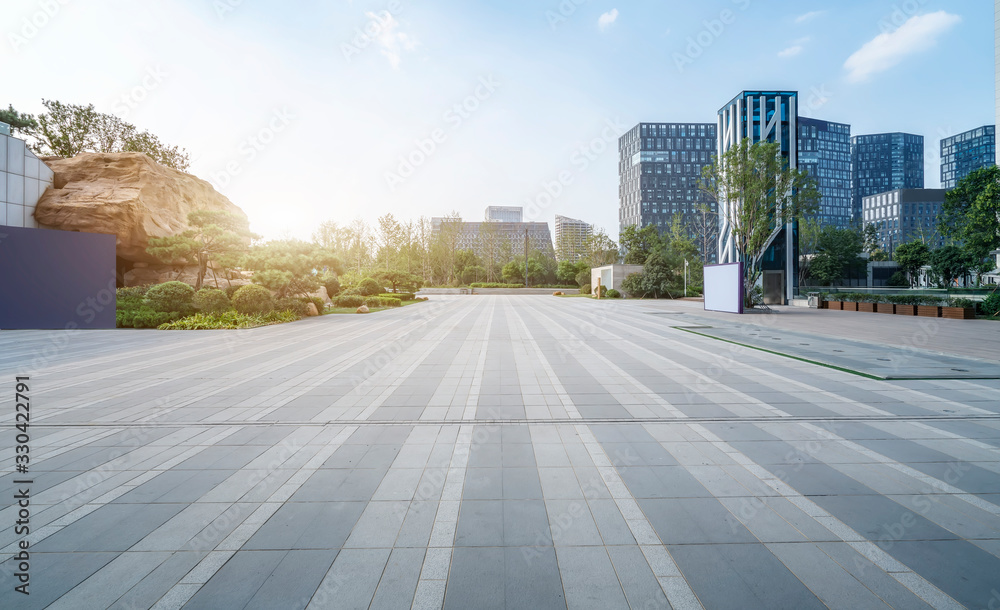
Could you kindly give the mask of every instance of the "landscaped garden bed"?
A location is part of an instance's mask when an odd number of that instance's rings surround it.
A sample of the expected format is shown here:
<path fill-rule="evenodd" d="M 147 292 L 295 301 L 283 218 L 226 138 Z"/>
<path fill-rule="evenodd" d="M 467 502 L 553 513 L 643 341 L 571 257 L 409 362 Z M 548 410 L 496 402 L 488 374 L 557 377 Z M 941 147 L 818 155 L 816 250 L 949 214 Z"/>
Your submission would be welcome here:
<path fill-rule="evenodd" d="M 826 309 L 927 317 L 940 317 L 954 319 L 976 319 L 976 303 L 966 298 L 947 298 L 928 295 L 882 295 L 862 293 L 831 293 L 820 295 L 819 308 Z"/>

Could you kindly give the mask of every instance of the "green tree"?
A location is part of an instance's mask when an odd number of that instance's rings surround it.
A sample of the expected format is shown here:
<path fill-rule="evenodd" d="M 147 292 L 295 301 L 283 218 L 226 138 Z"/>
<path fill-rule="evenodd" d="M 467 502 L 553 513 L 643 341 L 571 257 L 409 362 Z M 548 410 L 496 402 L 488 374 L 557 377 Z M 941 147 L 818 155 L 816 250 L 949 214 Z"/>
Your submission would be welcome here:
<path fill-rule="evenodd" d="M 631 225 L 626 227 L 620 232 L 619 239 L 620 247 L 624 255 L 623 260 L 624 264 L 644 264 L 651 252 L 662 246 L 663 242 L 656 226 L 651 224 L 641 228 Z"/>
<path fill-rule="evenodd" d="M 603 228 L 598 228 L 585 241 L 585 249 L 587 253 L 587 262 L 591 268 L 604 266 L 617 263 L 619 259 L 619 247 L 605 232 Z"/>
<path fill-rule="evenodd" d="M 821 229 L 816 241 L 816 254 L 811 265 L 813 275 L 824 285 L 830 285 L 848 276 L 852 270 L 856 269 L 864 263 L 859 255 L 864 249 L 864 238 L 858 231 L 851 229 L 838 229 L 832 226 L 826 226 Z"/>
<path fill-rule="evenodd" d="M 819 221 L 813 218 L 804 218 L 800 221 L 799 228 L 799 285 L 805 285 L 806 280 L 811 277 L 811 269 L 816 256 L 818 252 L 819 238 L 822 230 L 822 226 Z"/>
<path fill-rule="evenodd" d="M 10 104 L 6 110 L 0 108 L 0 121 L 10 125 L 12 134 L 16 135 L 19 133 L 27 135 L 33 135 L 39 126 L 35 117 L 31 114 L 21 113 L 14 109 Z"/>
<path fill-rule="evenodd" d="M 324 249 L 312 243 L 299 240 L 276 240 L 255 246 L 246 256 L 245 263 L 247 268 L 254 270 L 253 281 L 272 291 L 279 298 L 298 296 L 305 296 L 319 289 L 324 270 L 339 274 L 343 272 L 343 263 L 332 251 Z"/>
<path fill-rule="evenodd" d="M 962 278 L 968 274 L 976 262 L 973 255 L 957 245 L 946 245 L 931 252 L 929 258 L 932 273 L 938 280 L 942 288 L 952 287 L 956 280 Z"/>
<path fill-rule="evenodd" d="M 373 277 L 381 284 L 391 287 L 392 292 L 397 292 L 401 291 L 408 292 L 415 291 L 423 283 L 420 277 L 402 270 L 390 270 L 376 272 Z"/>
<path fill-rule="evenodd" d="M 164 144 L 154 135 L 146 131 L 140 131 L 133 125 L 114 116 L 97 112 L 92 104 L 83 106 L 42 99 L 47 112 L 38 116 L 38 129 L 33 132 L 38 140 L 37 148 L 40 152 L 65 157 L 71 157 L 86 151 L 103 153 L 136 152 L 145 154 L 158 163 L 183 171 L 189 168 L 189 155 L 181 148 Z"/>
<path fill-rule="evenodd" d="M 589 279 L 589 265 L 584 261 L 571 262 L 567 260 L 563 260 L 558 263 L 556 274 L 556 278 L 559 283 L 568 285 L 577 283 L 576 279 L 579 274 L 585 272 Z"/>
<path fill-rule="evenodd" d="M 250 240 L 256 237 L 249 229 L 249 224 L 245 217 L 230 212 L 214 210 L 196 210 L 188 214 L 188 223 L 191 228 L 177 235 L 160 238 L 151 238 L 146 252 L 167 264 L 186 263 L 199 266 L 195 290 L 199 290 L 202 286 L 209 263 L 221 260 L 231 264 L 231 256 L 248 248 Z"/>
<path fill-rule="evenodd" d="M 904 244 L 897 247 L 895 251 L 895 260 L 899 265 L 902 270 L 907 275 L 911 288 L 917 279 L 917 275 L 920 269 L 929 262 L 930 254 L 929 248 L 921 241 L 915 240 Z"/>
<path fill-rule="evenodd" d="M 482 282 L 486 280 L 487 273 L 485 268 L 480 265 L 472 265 L 464 268 L 461 275 L 462 284 L 467 285 L 477 282 Z"/>
<path fill-rule="evenodd" d="M 814 212 L 820 198 L 815 181 L 805 171 L 789 168 L 780 151 L 780 144 L 767 142 L 750 143 L 750 139 L 745 139 L 703 169 L 699 188 L 719 203 L 720 217 L 727 223 L 735 248 L 737 257 L 745 263 L 745 293 L 750 294 L 760 275 L 760 259 L 772 233 L 777 227 Z"/>
<path fill-rule="evenodd" d="M 398 244 L 401 233 L 401 228 L 399 223 L 390 212 L 378 219 L 378 229 L 377 236 L 379 249 L 378 256 L 383 262 L 385 271 L 388 271 L 390 267 L 390 262 L 398 250 Z"/>
<path fill-rule="evenodd" d="M 978 261 L 985 259 L 991 250 L 1000 249 L 1000 167 L 992 166 L 973 171 L 959 182 L 955 188 L 946 193 L 944 204 L 938 218 L 938 228 L 942 234 L 959 242 Z"/>

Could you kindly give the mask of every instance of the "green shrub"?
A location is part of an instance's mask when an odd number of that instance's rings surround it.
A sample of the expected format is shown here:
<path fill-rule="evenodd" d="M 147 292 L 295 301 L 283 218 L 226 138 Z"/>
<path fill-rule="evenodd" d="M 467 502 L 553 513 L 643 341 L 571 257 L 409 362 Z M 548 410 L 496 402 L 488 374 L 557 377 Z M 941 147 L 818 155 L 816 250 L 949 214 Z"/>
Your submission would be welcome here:
<path fill-rule="evenodd" d="M 910 284 L 905 273 L 901 271 L 895 271 L 887 282 L 887 286 L 894 287 L 910 287 Z"/>
<path fill-rule="evenodd" d="M 295 313 L 297 316 L 302 317 L 306 316 L 308 311 L 308 304 L 303 300 L 287 297 L 285 298 L 279 299 L 274 302 L 274 311 L 289 311 Z"/>
<path fill-rule="evenodd" d="M 193 302 L 195 308 L 202 312 L 218 312 L 225 311 L 231 308 L 231 303 L 229 298 L 224 291 L 214 288 L 210 288 L 206 287 L 201 289 L 194 295 Z"/>
<path fill-rule="evenodd" d="M 334 303 L 336 307 L 349 307 L 354 308 L 359 307 L 364 304 L 365 299 L 359 295 L 354 295 L 346 294 L 336 298 Z"/>
<path fill-rule="evenodd" d="M 273 310 L 274 303 L 273 298 L 269 290 L 260 285 L 254 284 L 250 284 L 241 287 L 235 292 L 232 298 L 232 304 L 237 312 L 245 314 L 258 314 L 267 313 Z"/>
<path fill-rule="evenodd" d="M 589 284 L 582 284 L 580 288 L 580 294 L 591 294 L 591 285 Z"/>
<path fill-rule="evenodd" d="M 1000 292 L 994 292 L 985 298 L 980 304 L 980 308 L 982 313 L 987 316 L 996 316 L 1000 315 Z"/>
<path fill-rule="evenodd" d="M 199 313 L 174 321 L 162 324 L 157 327 L 161 330 L 190 330 L 251 328 L 268 325 L 295 321 L 299 319 L 298 315 L 289 311 L 276 311 L 259 314 L 244 314 L 231 310 L 226 312 L 208 313 Z"/>
<path fill-rule="evenodd" d="M 302 300 L 306 303 L 313 303 L 316 307 L 317 313 L 322 314 L 326 306 L 324 300 L 318 297 L 314 297 L 306 297 Z"/>
<path fill-rule="evenodd" d="M 328 296 L 332 299 L 341 292 L 341 285 L 338 277 L 334 275 L 324 275 L 319 278 L 320 283 L 327 289 Z"/>
<path fill-rule="evenodd" d="M 401 307 L 401 299 L 389 297 L 380 297 L 374 296 L 372 297 L 368 297 L 364 299 L 364 304 L 371 308 L 376 307 Z"/>
<path fill-rule="evenodd" d="M 242 287 L 242 285 L 228 285 L 224 290 L 227 297 L 231 300 L 235 294 L 238 289 Z"/>
<path fill-rule="evenodd" d="M 599 285 L 599 297 L 602 298 L 606 298 L 607 294 L 607 286 L 603 285 Z"/>
<path fill-rule="evenodd" d="M 399 292 L 395 293 L 383 293 L 375 296 L 392 298 L 396 298 L 402 301 L 407 301 L 414 300 L 415 294 L 411 292 Z"/>
<path fill-rule="evenodd" d="M 125 287 L 117 288 L 116 293 L 116 297 L 120 300 L 128 300 L 137 299 L 142 300 L 145 296 L 150 286 L 135 286 L 133 287 Z"/>
<path fill-rule="evenodd" d="M 967 308 L 973 308 L 976 306 L 975 302 L 970 299 L 966 298 L 951 298 L 948 306 L 952 307 Z"/>
<path fill-rule="evenodd" d="M 177 281 L 172 281 L 153 286 L 146 292 L 145 300 L 149 307 L 156 311 L 165 312 L 189 312 L 193 310 L 193 299 L 195 292 L 191 286 L 183 282 Z"/>
<path fill-rule="evenodd" d="M 592 282 L 592 277 L 591 270 L 587 269 L 579 272 L 575 277 L 575 281 L 581 288 L 585 286 L 589 287 Z"/>
<path fill-rule="evenodd" d="M 613 289 L 609 289 L 606 293 L 606 297 L 609 298 L 614 299 L 621 298 L 621 293 L 617 290 Z"/>
<path fill-rule="evenodd" d="M 156 328 L 162 324 L 172 322 L 180 319 L 184 316 L 178 312 L 165 312 L 155 311 L 148 309 L 142 309 L 134 313 L 132 320 L 132 327 L 137 329 L 144 328 Z"/>
<path fill-rule="evenodd" d="M 358 293 L 363 296 L 373 296 L 381 293 L 383 289 L 376 280 L 369 278 L 364 278 L 357 287 Z"/>

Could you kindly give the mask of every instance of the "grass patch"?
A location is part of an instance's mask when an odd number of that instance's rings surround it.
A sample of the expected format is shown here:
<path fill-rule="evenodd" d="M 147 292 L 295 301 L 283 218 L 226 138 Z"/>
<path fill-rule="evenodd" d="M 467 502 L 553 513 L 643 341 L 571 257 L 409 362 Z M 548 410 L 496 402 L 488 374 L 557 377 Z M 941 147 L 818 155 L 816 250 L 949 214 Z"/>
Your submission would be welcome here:
<path fill-rule="evenodd" d="M 322 315 L 337 314 L 357 314 L 357 307 L 329 307 L 323 310 Z M 413 300 L 401 301 L 400 307 L 369 307 L 369 313 L 375 313 L 390 309 L 398 309 L 410 305 L 425 302 L 422 298 Z"/>

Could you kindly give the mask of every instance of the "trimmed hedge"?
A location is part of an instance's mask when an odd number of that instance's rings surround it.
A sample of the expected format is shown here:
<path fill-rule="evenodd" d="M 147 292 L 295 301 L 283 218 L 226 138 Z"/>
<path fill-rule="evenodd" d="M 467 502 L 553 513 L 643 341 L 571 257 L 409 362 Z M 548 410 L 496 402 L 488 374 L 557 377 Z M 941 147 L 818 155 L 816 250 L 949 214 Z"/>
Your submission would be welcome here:
<path fill-rule="evenodd" d="M 372 297 L 368 297 L 364 299 L 364 304 L 370 308 L 375 307 L 399 307 L 403 304 L 399 298 L 374 296 Z"/>
<path fill-rule="evenodd" d="M 470 288 L 506 288 L 510 289 L 519 288 L 525 288 L 524 284 L 490 283 L 475 282 L 470 284 Z"/>
<path fill-rule="evenodd" d="M 156 311 L 148 307 L 144 307 L 137 309 L 132 309 L 116 311 L 116 327 L 121 328 L 155 328 L 162 324 L 175 321 L 184 317 L 184 314 L 177 312 L 162 312 Z"/>
<path fill-rule="evenodd" d="M 350 294 L 340 296 L 335 299 L 334 304 L 337 307 L 344 307 L 353 308 L 360 307 L 365 301 L 364 297 L 357 295 L 348 295 Z"/>
<path fill-rule="evenodd" d="M 396 298 L 402 301 L 409 301 L 415 299 L 415 293 L 409 292 L 399 292 L 395 293 L 383 293 L 375 296 L 390 298 Z"/>
<path fill-rule="evenodd" d="M 820 300 L 865 303 L 883 303 L 903 305 L 959 307 L 975 307 L 975 303 L 969 299 L 959 298 L 949 298 L 930 295 L 888 295 L 861 293 L 820 293 Z"/>
<path fill-rule="evenodd" d="M 278 299 L 274 304 L 274 311 L 287 311 L 295 313 L 297 316 L 302 317 L 306 316 L 308 311 L 308 305 L 305 301 L 298 299 L 287 297 L 286 298 Z"/>
<path fill-rule="evenodd" d="M 236 290 L 232 298 L 232 304 L 237 312 L 245 314 L 258 314 L 267 313 L 273 310 L 274 302 L 270 291 L 266 288 L 260 285 L 254 284 L 250 284 L 241 287 Z"/>
<path fill-rule="evenodd" d="M 618 290 L 614 289 L 608 289 L 606 292 L 606 298 L 617 299 L 617 298 L 621 298 L 621 294 Z"/>

